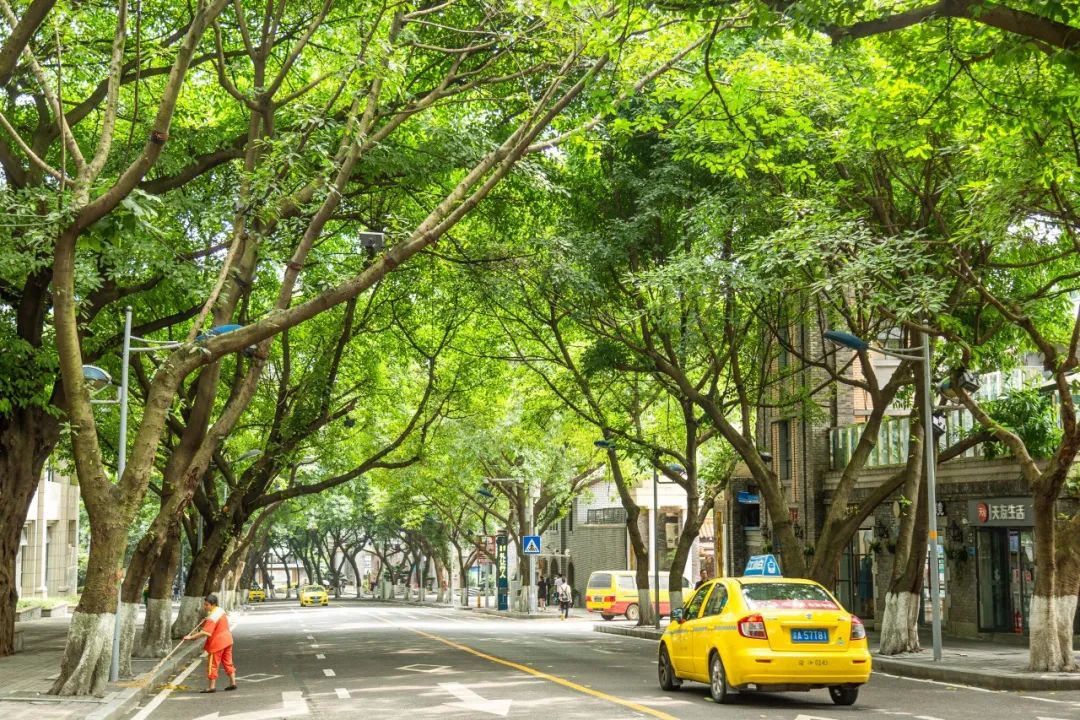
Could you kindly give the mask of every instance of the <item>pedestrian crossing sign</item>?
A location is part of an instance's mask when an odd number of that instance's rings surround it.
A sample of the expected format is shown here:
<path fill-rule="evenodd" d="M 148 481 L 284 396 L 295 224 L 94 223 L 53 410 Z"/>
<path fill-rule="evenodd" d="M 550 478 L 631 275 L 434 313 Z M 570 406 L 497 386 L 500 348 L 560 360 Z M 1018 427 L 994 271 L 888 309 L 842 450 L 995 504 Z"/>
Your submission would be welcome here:
<path fill-rule="evenodd" d="M 539 535 L 527 535 L 522 537 L 522 541 L 523 553 L 526 555 L 537 555 L 541 554 L 541 539 Z"/>

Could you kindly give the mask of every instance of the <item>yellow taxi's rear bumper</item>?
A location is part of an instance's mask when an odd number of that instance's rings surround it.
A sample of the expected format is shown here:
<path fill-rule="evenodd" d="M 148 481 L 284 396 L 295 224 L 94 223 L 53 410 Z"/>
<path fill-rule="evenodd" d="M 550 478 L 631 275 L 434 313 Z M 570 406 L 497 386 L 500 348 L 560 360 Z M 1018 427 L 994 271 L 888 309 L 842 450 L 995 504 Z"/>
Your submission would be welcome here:
<path fill-rule="evenodd" d="M 761 647 L 760 649 L 736 649 L 729 658 L 724 659 L 728 683 L 736 687 L 749 685 L 797 687 L 860 684 L 866 683 L 870 678 L 872 661 L 867 649 L 858 649 L 836 652 L 811 653 L 805 652 L 780 652 Z"/>

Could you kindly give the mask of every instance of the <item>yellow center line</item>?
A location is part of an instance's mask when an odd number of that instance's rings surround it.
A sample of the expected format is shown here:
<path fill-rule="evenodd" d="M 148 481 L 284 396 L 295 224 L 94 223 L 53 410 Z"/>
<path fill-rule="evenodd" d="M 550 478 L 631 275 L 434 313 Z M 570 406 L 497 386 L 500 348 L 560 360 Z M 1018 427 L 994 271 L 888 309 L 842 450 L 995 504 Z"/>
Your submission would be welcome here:
<path fill-rule="evenodd" d="M 493 663 L 500 664 L 593 697 L 616 704 L 647 715 L 664 720 L 679 720 L 674 716 L 653 708 L 581 685 L 570 680 L 541 671 L 529 666 L 487 654 L 437 635 L 414 628 L 408 627 L 410 631 Z M 390 621 L 384 621 L 391 625 Z"/>

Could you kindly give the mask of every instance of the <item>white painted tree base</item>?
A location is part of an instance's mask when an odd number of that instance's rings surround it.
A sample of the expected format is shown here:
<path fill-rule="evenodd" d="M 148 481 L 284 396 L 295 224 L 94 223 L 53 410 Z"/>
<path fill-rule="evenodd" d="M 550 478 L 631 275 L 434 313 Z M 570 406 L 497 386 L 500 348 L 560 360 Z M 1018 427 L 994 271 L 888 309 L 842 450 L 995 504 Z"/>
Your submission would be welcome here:
<path fill-rule="evenodd" d="M 882 619 L 882 627 L 880 636 L 879 653 L 883 655 L 891 655 L 922 651 L 918 636 L 917 620 L 919 605 L 919 598 L 917 594 L 909 592 L 894 593 L 889 591 L 886 596 L 886 601 Z"/>
<path fill-rule="evenodd" d="M 171 619 L 172 605 L 169 599 L 156 599 L 150 598 L 142 631 L 133 648 L 133 656 L 143 658 L 158 658 L 163 657 L 172 649 L 171 628 Z"/>
<path fill-rule="evenodd" d="M 185 596 L 181 600 L 181 604 L 175 621 L 172 626 L 172 638 L 176 640 L 191 632 L 195 625 L 203 619 L 203 597 Z"/>
<path fill-rule="evenodd" d="M 638 603 L 640 615 L 639 624 L 644 625 L 651 625 L 655 624 L 655 618 L 654 607 L 649 590 L 638 589 Z"/>
<path fill-rule="evenodd" d="M 669 613 L 670 609 L 681 608 L 683 607 L 683 593 L 680 591 L 670 591 L 669 594 L 670 599 L 669 604 Z"/>
<path fill-rule="evenodd" d="M 1029 657 L 1029 669 L 1038 672 L 1069 672 L 1077 670 L 1077 664 L 1074 657 L 1072 642 L 1072 626 L 1077 603 L 1077 597 L 1049 597 L 1034 595 L 1031 600 L 1029 619 L 1030 630 Z"/>
<path fill-rule="evenodd" d="M 132 651 L 135 637 L 137 616 L 140 604 L 121 602 L 119 610 L 120 643 L 119 650 L 119 677 L 124 678 L 130 677 L 134 674 L 131 664 Z"/>
<path fill-rule="evenodd" d="M 69 627 L 64 655 L 62 659 L 60 673 L 48 694 L 70 696 L 104 696 L 108 679 L 115 622 L 115 613 L 90 614 L 76 611 L 73 615 Z"/>

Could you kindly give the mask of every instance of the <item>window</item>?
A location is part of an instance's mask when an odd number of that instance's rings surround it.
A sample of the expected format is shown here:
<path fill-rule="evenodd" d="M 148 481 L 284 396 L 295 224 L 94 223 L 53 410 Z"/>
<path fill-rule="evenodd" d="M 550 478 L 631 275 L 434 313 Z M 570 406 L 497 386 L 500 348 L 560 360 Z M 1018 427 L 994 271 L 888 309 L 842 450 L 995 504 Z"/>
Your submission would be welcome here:
<path fill-rule="evenodd" d="M 629 575 L 621 575 L 617 576 L 617 586 L 619 590 L 630 591 L 636 591 L 637 589 L 636 581 L 634 577 Z"/>
<path fill-rule="evenodd" d="M 716 583 L 707 604 L 703 616 L 717 615 L 721 614 L 726 604 L 727 596 L 727 590 L 722 584 Z"/>
<path fill-rule="evenodd" d="M 621 507 L 610 507 L 608 508 L 596 508 L 587 510 L 587 518 L 586 522 L 591 525 L 598 524 L 608 525 L 617 524 L 624 524 L 627 518 L 625 509 Z"/>
<path fill-rule="evenodd" d="M 697 618 L 709 590 L 709 586 L 702 586 L 685 606 L 683 617 L 688 620 Z"/>
<path fill-rule="evenodd" d="M 588 589 L 610 589 L 612 585 L 612 575 L 609 573 L 593 573 L 590 577 L 588 583 Z"/>
<path fill-rule="evenodd" d="M 790 481 L 791 477 L 791 449 L 790 422 L 785 420 L 776 423 L 777 427 L 777 444 L 778 476 L 781 481 Z"/>
<path fill-rule="evenodd" d="M 767 609 L 839 609 L 836 604 L 823 589 L 816 585 L 799 583 L 779 583 L 759 583 L 743 585 L 742 592 L 748 608 L 752 610 Z"/>
<path fill-rule="evenodd" d="M 788 348 L 790 345 L 790 333 L 788 325 L 780 325 L 778 328 L 778 342 L 779 348 L 778 367 L 781 371 L 787 369 L 790 364 L 790 355 Z"/>

